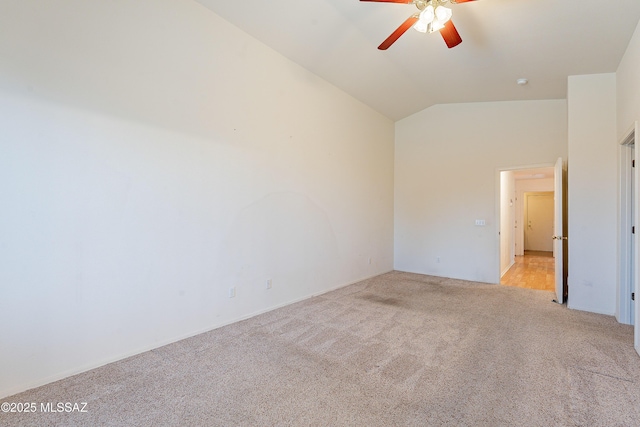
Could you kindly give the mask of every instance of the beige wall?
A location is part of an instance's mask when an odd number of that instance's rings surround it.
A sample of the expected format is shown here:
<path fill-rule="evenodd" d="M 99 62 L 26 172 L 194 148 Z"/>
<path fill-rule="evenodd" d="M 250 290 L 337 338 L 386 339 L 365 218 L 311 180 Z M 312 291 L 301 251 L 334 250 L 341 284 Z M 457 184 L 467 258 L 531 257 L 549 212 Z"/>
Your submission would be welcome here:
<path fill-rule="evenodd" d="M 438 105 L 396 122 L 395 176 L 395 269 L 478 281 L 498 283 L 500 264 L 498 257 L 499 226 L 496 222 L 499 206 L 499 181 L 498 170 L 512 167 L 553 164 L 557 158 L 567 156 L 567 128 L 566 103 L 562 100 L 506 102 Z M 486 227 L 475 226 L 475 219 L 486 220 Z"/>
<path fill-rule="evenodd" d="M 632 127 L 635 121 L 640 121 L 640 77 L 640 36 L 640 23 L 639 23 L 616 73 L 617 81 L 617 137 L 620 141 Z"/>
<path fill-rule="evenodd" d="M 20 1 L 0 5 L 0 176 L 0 285 L 0 397 L 393 269 L 393 122 L 283 57 L 194 2 L 176 0 L 104 1 L 98 0 Z M 235 299 L 227 296 L 230 287 L 237 289 Z M 265 279 L 272 279 L 272 289 L 266 290 Z"/>
<path fill-rule="evenodd" d="M 577 309 L 613 315 L 616 310 L 617 214 L 617 157 L 618 149 L 616 137 L 616 74 L 604 74 L 569 77 L 568 95 L 569 153 L 568 184 L 568 284 L 569 288 L 568 307 Z"/>

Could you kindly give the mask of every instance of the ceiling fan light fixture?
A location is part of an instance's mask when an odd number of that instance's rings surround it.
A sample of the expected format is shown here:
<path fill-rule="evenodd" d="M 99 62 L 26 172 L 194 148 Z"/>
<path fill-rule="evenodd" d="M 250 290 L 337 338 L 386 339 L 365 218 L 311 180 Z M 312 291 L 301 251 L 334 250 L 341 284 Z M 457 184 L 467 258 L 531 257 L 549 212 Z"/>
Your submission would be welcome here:
<path fill-rule="evenodd" d="M 432 21 L 428 26 L 428 32 L 431 33 L 441 30 L 445 26 L 444 23 L 436 19 L 437 20 Z"/>
<path fill-rule="evenodd" d="M 435 10 L 435 15 L 438 21 L 439 21 L 444 25 L 447 21 L 451 19 L 452 15 L 452 10 L 443 6 L 438 6 Z"/>
<path fill-rule="evenodd" d="M 430 23 L 434 20 L 436 16 L 435 11 L 433 6 L 429 4 L 420 14 L 420 20 L 424 22 L 426 24 Z"/>
<path fill-rule="evenodd" d="M 440 30 L 444 28 L 447 21 L 451 20 L 452 14 L 452 10 L 443 6 L 436 4 L 435 8 L 430 2 L 422 11 L 419 16 L 419 20 L 414 27 L 418 32 L 427 32 L 432 33 Z"/>
<path fill-rule="evenodd" d="M 422 33 L 426 33 L 428 29 L 428 24 L 426 23 L 422 20 L 418 20 L 414 26 L 413 28 L 417 31 Z"/>
<path fill-rule="evenodd" d="M 361 0 L 359 1 L 374 2 L 401 3 L 412 4 L 419 10 L 403 22 L 383 43 L 378 46 L 378 50 L 386 50 L 402 36 L 409 28 L 413 27 L 416 31 L 432 33 L 438 31 L 443 38 L 448 48 L 452 48 L 460 44 L 462 40 L 452 21 L 452 10 L 444 6 L 446 4 L 453 4 L 470 2 L 476 0 Z"/>

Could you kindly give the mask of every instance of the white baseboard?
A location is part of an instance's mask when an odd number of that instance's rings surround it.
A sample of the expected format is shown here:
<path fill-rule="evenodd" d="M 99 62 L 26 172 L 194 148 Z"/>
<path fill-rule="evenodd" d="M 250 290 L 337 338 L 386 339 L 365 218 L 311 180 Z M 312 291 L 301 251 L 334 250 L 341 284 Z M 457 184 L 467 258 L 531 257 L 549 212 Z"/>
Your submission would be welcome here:
<path fill-rule="evenodd" d="M 515 266 L 515 260 L 513 260 L 501 273 L 500 278 L 502 278 L 508 271 L 514 264 Z"/>

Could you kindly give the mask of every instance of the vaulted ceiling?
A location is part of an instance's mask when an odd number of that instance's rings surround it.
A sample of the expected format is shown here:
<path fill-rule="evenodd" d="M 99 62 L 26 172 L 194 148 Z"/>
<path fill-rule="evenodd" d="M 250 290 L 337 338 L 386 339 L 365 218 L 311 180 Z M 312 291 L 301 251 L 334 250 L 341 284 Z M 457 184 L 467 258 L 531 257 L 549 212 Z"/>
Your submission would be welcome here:
<path fill-rule="evenodd" d="M 438 33 L 426 34 L 410 29 L 387 51 L 377 50 L 378 45 L 418 9 L 412 4 L 381 3 L 352 0 L 196 0 L 201 4 L 280 53 L 360 100 L 391 119 L 398 120 L 436 104 L 445 103 L 566 98 L 567 76 L 615 72 L 640 18 L 640 0 L 480 0 L 451 5 L 453 20 L 463 40 L 459 46 L 449 50 Z M 529 84 L 522 86 L 516 85 L 517 78 L 528 78 Z"/>

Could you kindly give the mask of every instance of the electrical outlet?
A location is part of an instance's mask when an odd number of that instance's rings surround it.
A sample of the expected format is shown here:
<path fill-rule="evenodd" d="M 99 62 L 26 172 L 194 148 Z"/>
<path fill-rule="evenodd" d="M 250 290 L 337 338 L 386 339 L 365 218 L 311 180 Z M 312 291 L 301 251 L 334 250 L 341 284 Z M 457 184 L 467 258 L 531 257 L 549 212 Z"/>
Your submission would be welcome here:
<path fill-rule="evenodd" d="M 229 298 L 234 298 L 236 296 L 236 292 L 235 287 L 231 287 L 230 289 L 229 287 Z"/>
<path fill-rule="evenodd" d="M 368 260 L 368 264 L 371 264 L 371 257 L 369 257 Z"/>
<path fill-rule="evenodd" d="M 266 282 L 266 289 L 271 289 L 272 287 L 272 279 L 267 279 Z"/>

